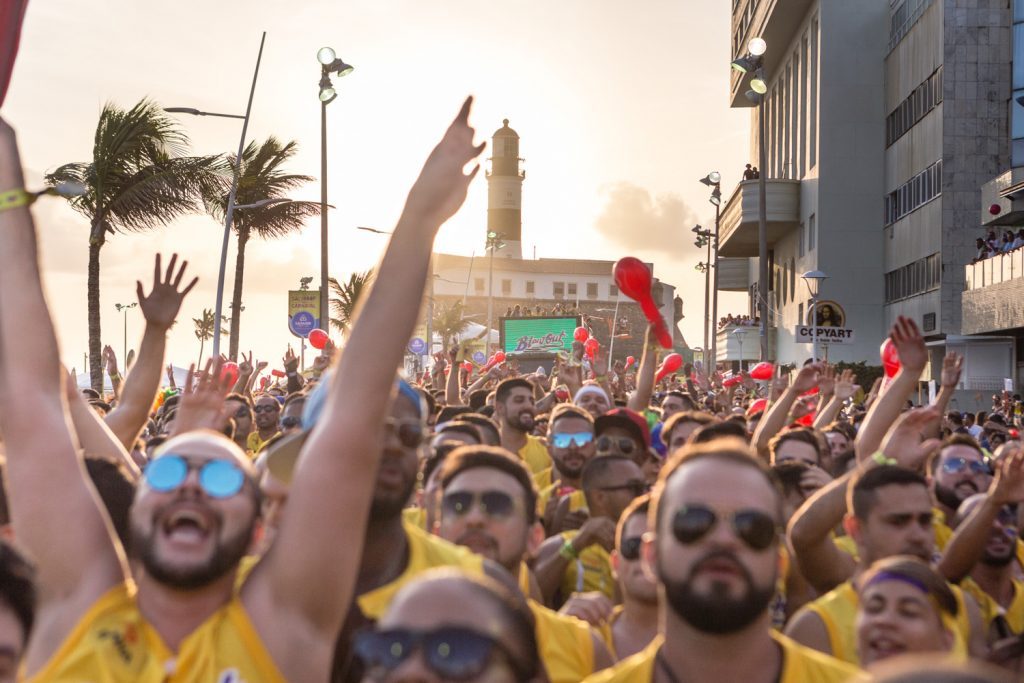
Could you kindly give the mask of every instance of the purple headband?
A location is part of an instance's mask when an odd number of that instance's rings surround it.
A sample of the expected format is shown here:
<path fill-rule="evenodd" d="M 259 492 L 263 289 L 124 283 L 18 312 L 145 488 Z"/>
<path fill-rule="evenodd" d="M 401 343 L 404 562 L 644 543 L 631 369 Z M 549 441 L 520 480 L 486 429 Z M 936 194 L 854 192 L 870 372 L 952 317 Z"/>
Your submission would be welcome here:
<path fill-rule="evenodd" d="M 927 595 L 931 595 L 929 589 L 921 582 L 913 578 L 900 573 L 891 572 L 882 570 L 875 573 L 865 585 L 865 588 L 880 582 L 890 580 L 901 581 L 918 589 Z"/>

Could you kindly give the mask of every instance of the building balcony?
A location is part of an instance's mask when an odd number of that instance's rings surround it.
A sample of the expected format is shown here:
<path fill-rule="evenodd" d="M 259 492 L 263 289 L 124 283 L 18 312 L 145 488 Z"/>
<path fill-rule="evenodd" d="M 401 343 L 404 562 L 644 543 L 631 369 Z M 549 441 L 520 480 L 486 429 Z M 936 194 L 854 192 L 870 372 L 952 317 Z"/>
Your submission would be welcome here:
<path fill-rule="evenodd" d="M 962 333 L 966 335 L 990 333 L 1024 327 L 1024 306 L 1020 305 L 1024 291 L 1024 249 L 1018 249 L 1012 252 L 1002 254 L 965 266 L 965 290 L 962 295 Z"/>
<path fill-rule="evenodd" d="M 1017 167 L 1004 172 L 981 187 L 981 225 L 986 226 L 1016 226 L 1024 224 L 1024 168 Z"/>
<path fill-rule="evenodd" d="M 720 219 L 719 255 L 725 257 L 758 257 L 759 201 L 760 193 L 758 180 L 741 181 L 723 209 Z M 798 227 L 800 219 L 800 180 L 766 179 L 766 211 L 768 246 L 770 247 L 789 232 Z"/>
<path fill-rule="evenodd" d="M 726 363 L 738 361 L 742 361 L 744 369 L 760 360 L 760 326 L 749 326 L 731 325 L 717 329 L 716 336 L 716 355 L 718 363 Z M 777 329 L 770 326 L 767 330 L 768 336 L 769 358 L 776 358 L 776 347 Z"/>
<path fill-rule="evenodd" d="M 718 290 L 723 291 L 735 291 L 746 292 L 750 285 L 749 260 L 745 258 L 723 258 L 718 258 Z"/>
<path fill-rule="evenodd" d="M 808 12 L 814 4 L 813 0 L 789 0 L 782 2 L 763 0 L 756 2 L 751 0 L 742 7 L 738 7 L 732 18 L 732 30 L 736 38 L 736 53 L 733 58 L 742 57 L 746 52 L 747 45 L 752 37 L 761 37 L 767 42 L 768 50 L 764 56 L 763 68 L 770 79 L 789 54 L 787 47 L 791 44 L 796 33 L 801 27 Z M 752 74 L 745 74 L 732 70 L 730 84 L 730 106 L 734 108 L 755 106 L 745 96 Z M 747 22 L 744 9 L 750 4 L 754 6 L 752 15 Z M 741 21 L 745 26 L 738 25 Z M 742 32 L 741 36 L 735 34 Z"/>

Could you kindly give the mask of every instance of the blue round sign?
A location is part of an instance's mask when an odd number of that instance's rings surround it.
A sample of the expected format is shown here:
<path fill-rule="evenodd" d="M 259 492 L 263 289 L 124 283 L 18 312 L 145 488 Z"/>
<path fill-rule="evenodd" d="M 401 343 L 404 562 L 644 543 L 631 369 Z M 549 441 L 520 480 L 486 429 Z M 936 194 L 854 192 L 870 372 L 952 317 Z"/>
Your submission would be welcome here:
<path fill-rule="evenodd" d="M 426 351 L 426 343 L 424 339 L 417 337 L 411 339 L 408 346 L 409 351 L 416 355 L 423 355 Z"/>
<path fill-rule="evenodd" d="M 291 332 L 298 337 L 307 337 L 310 331 L 317 328 L 317 320 L 312 313 L 305 311 L 298 311 L 289 319 L 289 327 Z"/>
<path fill-rule="evenodd" d="M 480 351 L 477 351 L 472 354 L 472 358 L 474 362 L 478 364 L 482 364 L 486 361 L 486 357 L 484 353 Z"/>

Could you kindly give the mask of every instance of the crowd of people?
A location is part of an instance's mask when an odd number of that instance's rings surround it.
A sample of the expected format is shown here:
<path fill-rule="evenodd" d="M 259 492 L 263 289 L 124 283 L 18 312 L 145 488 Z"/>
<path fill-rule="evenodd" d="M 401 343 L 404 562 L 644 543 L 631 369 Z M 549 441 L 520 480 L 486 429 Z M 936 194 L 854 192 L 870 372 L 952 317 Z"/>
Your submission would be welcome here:
<path fill-rule="evenodd" d="M 509 318 L 530 317 L 559 316 L 580 315 L 580 310 L 578 304 L 557 302 L 550 310 L 546 307 L 539 305 L 539 304 L 532 307 L 528 305 L 521 305 L 509 306 L 506 311 L 505 317 Z"/>
<path fill-rule="evenodd" d="M 267 365 L 243 355 L 235 377 L 220 357 L 192 370 L 181 388 L 161 388 L 167 333 L 194 281 L 184 285 L 187 264 L 157 259 L 151 291 L 138 287 L 146 329 L 137 360 L 125 377 L 107 353 L 116 395 L 81 392 L 64 370 L 40 278 L 33 217 L 24 205 L 0 206 L 0 529 L 0 681 L 499 681 L 573 683 L 716 681 L 1016 680 L 1024 670 L 1024 544 L 1020 539 L 1024 478 L 1018 402 L 1006 393 L 971 426 L 948 407 L 963 365 L 956 353 L 946 356 L 934 404 L 908 405 L 929 357 L 916 324 L 901 317 L 889 333 L 902 362 L 899 373 L 864 393 L 852 372 L 813 362 L 767 383 L 729 381 L 692 365 L 656 382 L 659 349 L 650 333 L 636 369 L 598 355 L 584 368 L 575 355 L 528 374 L 510 361 L 467 371 L 455 347 L 419 382 L 396 377 L 407 340 L 414 332 L 435 232 L 461 207 L 484 145 L 474 145 L 468 100 L 422 168 L 342 349 L 327 348 L 306 375 L 289 349 L 281 382 L 258 382 Z M 0 120 L 0 192 L 24 188 L 14 131 Z"/>
<path fill-rule="evenodd" d="M 1019 229 L 1016 234 L 1009 230 L 1005 231 L 1001 239 L 997 236 L 996 231 L 990 230 L 985 238 L 976 238 L 976 244 L 977 253 L 971 263 L 976 263 L 1001 254 L 1009 253 L 1024 246 L 1024 229 Z"/>
<path fill-rule="evenodd" d="M 718 328 L 722 329 L 733 326 L 756 326 L 760 324 L 760 318 L 757 316 L 751 316 L 744 314 L 734 315 L 730 313 L 719 319 Z"/>

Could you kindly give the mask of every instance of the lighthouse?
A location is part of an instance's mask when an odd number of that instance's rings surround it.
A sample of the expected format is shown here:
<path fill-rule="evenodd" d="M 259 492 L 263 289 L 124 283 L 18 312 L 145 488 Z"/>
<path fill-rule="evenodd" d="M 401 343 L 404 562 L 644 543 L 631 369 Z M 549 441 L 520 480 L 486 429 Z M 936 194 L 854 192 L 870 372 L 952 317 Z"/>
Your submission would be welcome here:
<path fill-rule="evenodd" d="M 519 156 L 519 135 L 509 127 L 509 120 L 504 118 L 502 127 L 492 135 L 492 145 L 491 170 L 487 173 L 488 187 L 488 212 L 487 231 L 496 235 L 501 245 L 495 252 L 495 256 L 509 258 L 522 259 L 521 227 L 521 212 L 522 185 L 526 172 L 520 169 L 520 162 L 524 161 Z"/>

